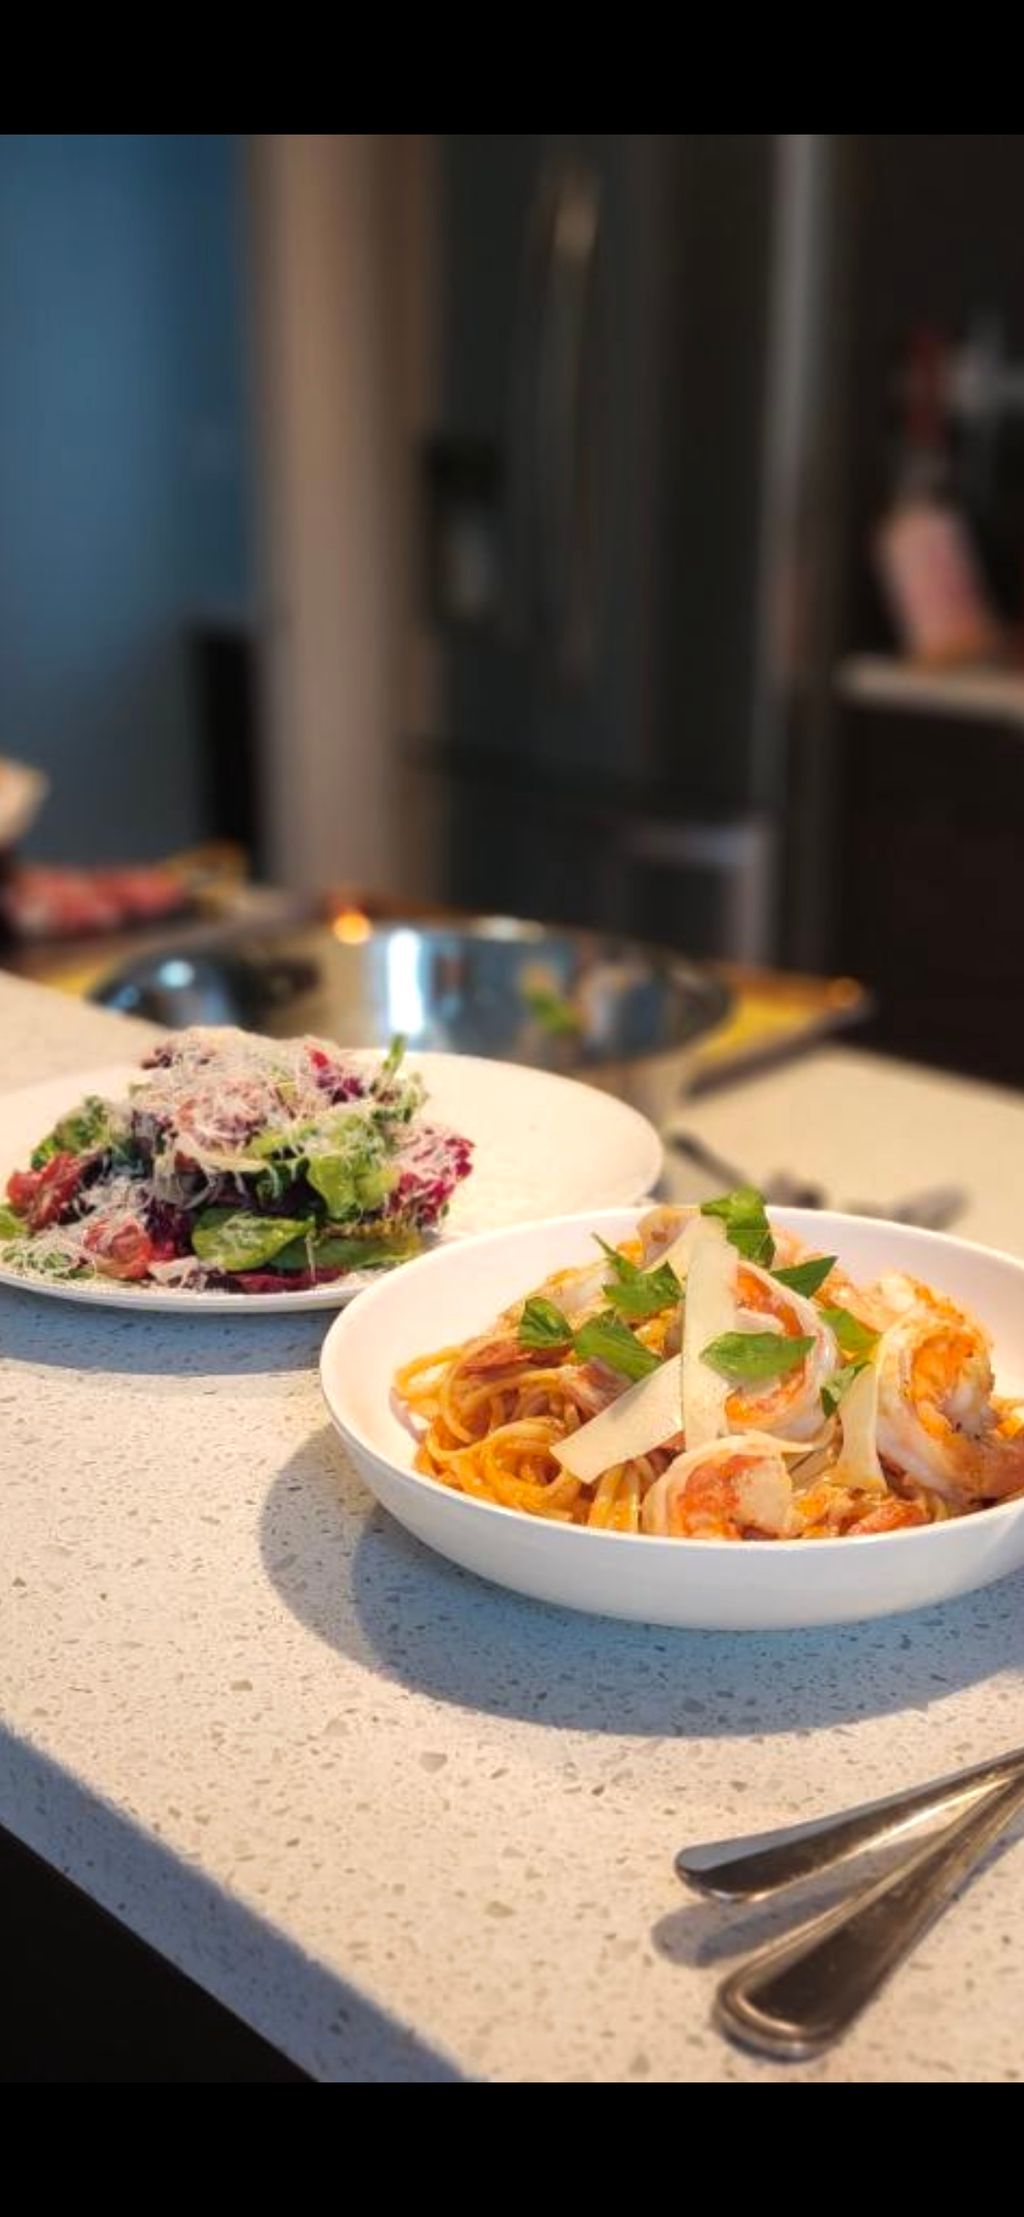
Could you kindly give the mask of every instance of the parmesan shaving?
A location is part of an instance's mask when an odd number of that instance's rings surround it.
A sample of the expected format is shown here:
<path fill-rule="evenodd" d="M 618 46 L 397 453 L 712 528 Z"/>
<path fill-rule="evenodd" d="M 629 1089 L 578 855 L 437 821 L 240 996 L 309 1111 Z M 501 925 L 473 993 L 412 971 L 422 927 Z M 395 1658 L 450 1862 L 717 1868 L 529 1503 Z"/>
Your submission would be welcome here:
<path fill-rule="evenodd" d="M 703 1221 L 698 1210 L 689 1212 L 684 1228 L 664 1253 L 657 1258 L 657 1267 L 671 1267 L 681 1284 L 685 1284 L 691 1262 L 695 1239 Z"/>
<path fill-rule="evenodd" d="M 736 1328 L 736 1294 L 737 1254 L 729 1242 L 724 1227 L 717 1219 L 700 1217 L 688 1227 L 683 1240 L 691 1242 L 687 1276 L 681 1375 L 682 1397 L 682 1426 L 688 1451 L 705 1447 L 728 1431 L 726 1406 L 731 1390 L 730 1383 L 702 1360 L 704 1348 Z"/>
<path fill-rule="evenodd" d="M 888 1491 L 877 1449 L 879 1370 L 877 1360 L 871 1360 L 855 1377 L 839 1406 L 838 1415 L 842 1433 L 842 1450 L 829 1475 L 831 1480 L 858 1490 Z"/>
<path fill-rule="evenodd" d="M 563 1468 L 584 1483 L 593 1483 L 612 1467 L 650 1453 L 680 1432 L 681 1357 L 673 1357 L 630 1388 L 611 1405 L 564 1440 L 553 1442 L 552 1452 Z"/>

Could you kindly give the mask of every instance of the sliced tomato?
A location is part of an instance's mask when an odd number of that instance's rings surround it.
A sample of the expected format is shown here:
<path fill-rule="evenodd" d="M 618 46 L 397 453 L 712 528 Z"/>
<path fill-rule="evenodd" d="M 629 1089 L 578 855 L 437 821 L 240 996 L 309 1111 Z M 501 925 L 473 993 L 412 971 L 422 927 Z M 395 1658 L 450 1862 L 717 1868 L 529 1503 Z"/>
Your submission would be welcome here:
<path fill-rule="evenodd" d="M 15 1170 L 8 1179 L 6 1190 L 7 1199 L 17 1214 L 27 1216 L 39 1186 L 42 1172 Z"/>
<path fill-rule="evenodd" d="M 36 1184 L 25 1211 L 31 1231 L 40 1231 L 60 1221 L 74 1199 L 81 1185 L 84 1168 L 81 1158 L 67 1152 L 54 1154 L 39 1172 L 23 1174 L 36 1177 Z"/>
<path fill-rule="evenodd" d="M 145 1278 L 155 1257 L 153 1244 L 144 1226 L 135 1220 L 130 1220 L 115 1228 L 97 1223 L 85 1231 L 83 1243 L 97 1269 L 103 1274 L 120 1280 L 135 1281 Z"/>

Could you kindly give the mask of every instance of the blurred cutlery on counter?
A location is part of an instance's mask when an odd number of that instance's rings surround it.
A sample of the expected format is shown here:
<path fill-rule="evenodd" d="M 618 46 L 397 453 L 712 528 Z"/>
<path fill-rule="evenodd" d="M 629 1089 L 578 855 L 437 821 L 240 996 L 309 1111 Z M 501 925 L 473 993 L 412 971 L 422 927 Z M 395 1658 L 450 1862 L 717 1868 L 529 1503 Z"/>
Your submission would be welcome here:
<path fill-rule="evenodd" d="M 670 1129 L 664 1135 L 666 1148 L 686 1159 L 725 1190 L 756 1185 L 769 1203 L 777 1206 L 814 1209 L 837 1208 L 848 1213 L 871 1216 L 931 1230 L 945 1230 L 966 1210 L 968 1197 L 964 1189 L 952 1186 L 934 1187 L 906 1196 L 888 1204 L 858 1200 L 837 1203 L 822 1185 L 780 1171 L 759 1182 L 722 1158 L 694 1134 Z"/>

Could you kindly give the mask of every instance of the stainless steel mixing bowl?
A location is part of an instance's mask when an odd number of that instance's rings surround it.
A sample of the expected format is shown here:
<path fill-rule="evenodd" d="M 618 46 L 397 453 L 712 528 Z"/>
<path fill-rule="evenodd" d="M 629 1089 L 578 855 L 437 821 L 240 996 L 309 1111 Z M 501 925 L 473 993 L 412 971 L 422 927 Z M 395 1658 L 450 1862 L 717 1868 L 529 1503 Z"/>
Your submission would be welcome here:
<path fill-rule="evenodd" d="M 398 1032 L 414 1047 L 488 1056 L 543 1068 L 591 1082 L 631 1102 L 660 1125 L 686 1087 L 695 1047 L 726 1015 L 730 999 L 722 984 L 675 953 L 610 936 L 493 917 L 451 924 L 413 918 L 372 924 L 358 912 L 345 912 L 330 925 L 197 934 L 191 931 L 109 973 L 92 991 L 95 1001 L 176 1028 L 195 1023 L 236 1023 L 276 1035 L 312 1032 L 351 1045 L 384 1045 Z"/>

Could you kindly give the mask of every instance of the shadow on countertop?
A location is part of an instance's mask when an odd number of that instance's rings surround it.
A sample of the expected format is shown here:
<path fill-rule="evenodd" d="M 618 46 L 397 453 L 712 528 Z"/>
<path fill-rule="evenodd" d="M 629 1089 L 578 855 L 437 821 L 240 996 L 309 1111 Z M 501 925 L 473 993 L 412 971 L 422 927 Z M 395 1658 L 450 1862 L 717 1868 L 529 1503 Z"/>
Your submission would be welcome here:
<path fill-rule="evenodd" d="M 756 1902 L 727 1903 L 683 1893 L 680 1906 L 659 1920 L 652 1933 L 654 1949 L 670 1963 L 725 1972 L 732 1961 L 770 1944 L 845 1901 L 858 1889 L 895 1870 L 913 1847 L 924 1846 L 929 1834 L 923 1829 L 916 1838 L 893 1841 L 885 1849 L 868 1852 L 816 1878 Z M 1021 1844 L 1024 1834 L 1024 1817 L 1018 1817 L 1004 1836 L 993 1843 L 959 1888 L 959 1895 Z"/>
<path fill-rule="evenodd" d="M 164 1375 L 170 1370 L 183 1376 L 315 1371 L 325 1333 L 334 1311 L 305 1311 L 295 1315 L 253 1312 L 256 1336 L 247 1328 L 251 1316 L 202 1317 L 190 1312 L 161 1312 L 147 1315 L 58 1299 L 27 1290 L 2 1288 L 0 1292 L 0 1360 L 137 1377 Z"/>
<path fill-rule="evenodd" d="M 0 1941 L 4 1964 L 4 2007 L 0 2023 L 0 2084 L 86 2084 L 309 2083 L 306 2075 L 70 1882 L 0 1829 Z"/>
<path fill-rule="evenodd" d="M 266 1496 L 260 1540 L 267 1574 L 292 1614 L 328 1646 L 405 1687 L 464 1709 L 541 1724 L 550 1728 L 658 1738 L 760 1737 L 841 1729 L 873 1716 L 927 1709 L 977 1681 L 1024 1670 L 1024 1574 L 957 1601 L 906 1616 L 839 1629 L 757 1635 L 686 1632 L 578 1615 L 495 1588 L 426 1550 L 378 1507 L 343 1459 L 332 1430 L 325 1426 L 288 1462 Z"/>
<path fill-rule="evenodd" d="M 13 1956 L 9 2013 L 17 2010 L 20 1991 L 35 2020 L 21 2041 L 17 2020 L 7 2028 L 0 2054 L 19 2073 L 21 2054 L 34 2053 L 59 2078 L 66 2057 L 77 2075 L 105 2077 L 107 2059 L 127 2077 L 290 2079 L 307 2075 L 327 2083 L 464 2083 L 463 2073 L 445 2054 L 362 1992 L 356 1984 L 306 1953 L 275 1926 L 41 1752 L 20 1743 L 13 1754 L 0 1734 L 0 1819 L 16 1838 L 0 1837 L 0 1870 L 20 1880 L 8 1913 L 36 1917 L 36 1930 Z M 140 2024 L 135 2037 L 120 2011 L 170 2009 L 164 2030 Z M 37 1862 L 39 1857 L 71 1867 L 89 1889 L 85 1897 Z M 91 2058 L 87 2049 L 86 2010 L 98 2015 Z M 33 1942 L 39 1961 L 31 1994 L 26 1983 Z M 282 2050 L 302 2056 L 302 2069 L 289 2067 Z M 59 1950 L 67 1938 L 70 1956 L 62 1963 Z"/>

